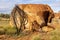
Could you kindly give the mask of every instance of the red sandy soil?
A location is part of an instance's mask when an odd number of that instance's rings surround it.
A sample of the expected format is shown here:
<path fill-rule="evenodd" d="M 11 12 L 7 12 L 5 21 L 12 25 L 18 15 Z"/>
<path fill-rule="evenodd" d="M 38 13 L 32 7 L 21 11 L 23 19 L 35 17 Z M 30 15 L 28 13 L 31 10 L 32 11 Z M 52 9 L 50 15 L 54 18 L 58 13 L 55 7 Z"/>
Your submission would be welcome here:
<path fill-rule="evenodd" d="M 29 33 L 29 35 L 23 36 L 20 37 L 20 36 L 15 37 L 15 36 L 4 35 L 0 35 L 0 40 L 31 40 L 33 36 L 38 35 L 42 34 L 40 35 L 43 36 L 43 35 L 46 36 L 46 33 L 43 33 L 35 32 L 33 33 Z M 41 40 L 46 40 L 44 39 L 43 39 Z M 46 37 L 44 37 L 44 38 L 45 38 Z M 42 38 L 43 38 L 43 37 L 42 37 Z"/>

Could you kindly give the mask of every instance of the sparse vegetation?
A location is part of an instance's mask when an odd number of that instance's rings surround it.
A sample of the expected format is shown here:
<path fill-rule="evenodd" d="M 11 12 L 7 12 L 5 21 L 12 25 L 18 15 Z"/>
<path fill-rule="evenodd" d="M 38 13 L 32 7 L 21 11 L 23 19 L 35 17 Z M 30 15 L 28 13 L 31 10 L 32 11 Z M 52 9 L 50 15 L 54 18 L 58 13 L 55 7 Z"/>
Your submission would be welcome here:
<path fill-rule="evenodd" d="M 15 27 L 11 27 L 9 24 L 9 21 L 0 21 L 0 34 L 15 34 L 16 32 L 16 31 Z"/>
<path fill-rule="evenodd" d="M 30 35 L 30 32 L 29 35 L 27 35 L 23 33 L 20 33 L 20 35 L 16 36 L 18 39 L 20 38 L 23 39 L 25 37 L 29 39 L 30 38 L 31 40 L 41 40 L 42 37 L 44 39 L 44 37 L 43 36 L 47 36 L 45 38 L 50 40 L 60 40 L 60 25 L 59 24 L 56 24 L 58 20 L 56 21 L 53 20 L 56 25 L 57 26 L 56 29 L 48 33 L 48 35 L 46 34 L 42 36 L 40 34 L 42 33 L 38 33 L 36 36 L 35 34 Z M 16 28 L 15 27 L 12 27 L 9 25 L 9 20 L 8 21 L 5 20 L 4 22 L 3 20 L 0 20 L 0 35 L 2 35 L 2 34 L 11 35 L 10 37 L 13 37 L 12 35 L 14 35 L 15 38 L 15 35 L 16 35 Z M 14 38 L 11 38 L 14 39 Z M 32 36 L 33 35 L 33 36 Z M 32 37 L 31 36 L 32 36 Z M 29 38 L 28 38 L 29 37 Z"/>
<path fill-rule="evenodd" d="M 10 14 L 6 14 L 2 13 L 1 12 L 0 17 L 5 18 L 10 18 Z"/>
<path fill-rule="evenodd" d="M 60 25 L 59 24 L 60 24 L 60 22 L 59 19 L 54 19 L 52 22 L 53 24 L 56 24 L 56 29 L 50 32 L 48 32 L 48 34 L 44 34 L 44 35 L 42 33 L 38 33 L 37 35 L 36 34 L 32 34 L 30 35 L 30 33 L 27 35 L 27 34 L 21 33 L 18 36 L 16 36 L 16 33 L 17 32 L 15 27 L 11 27 L 9 23 L 9 20 L 1 20 L 2 18 L 0 18 L 0 35 L 10 35 L 10 37 L 7 37 L 7 40 L 8 38 L 13 39 L 15 38 L 15 40 L 17 39 L 23 39 L 23 40 L 29 39 L 29 40 L 43 40 L 46 39 L 46 40 L 60 40 Z M 13 35 L 13 36 L 12 35 Z M 12 37 L 12 38 L 11 38 Z M 3 39 L 3 38 L 2 38 Z M 24 39 L 25 38 L 25 39 Z"/>
<path fill-rule="evenodd" d="M 38 34 L 34 36 L 33 35 L 32 40 L 41 40 L 40 35 Z"/>

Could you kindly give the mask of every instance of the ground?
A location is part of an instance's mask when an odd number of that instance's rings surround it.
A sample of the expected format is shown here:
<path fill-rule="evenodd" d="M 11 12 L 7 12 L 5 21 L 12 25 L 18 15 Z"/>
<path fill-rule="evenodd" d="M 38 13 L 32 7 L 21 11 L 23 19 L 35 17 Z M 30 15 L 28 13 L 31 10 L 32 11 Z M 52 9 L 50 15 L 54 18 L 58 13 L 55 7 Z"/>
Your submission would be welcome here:
<path fill-rule="evenodd" d="M 25 33 L 21 33 L 18 35 L 14 33 L 16 33 L 16 29 L 15 28 L 10 26 L 9 24 L 9 20 L 0 20 L 0 40 L 60 40 L 60 27 L 59 23 L 55 24 L 57 25 L 55 30 L 51 31 L 46 33 L 47 32 L 31 32 Z"/>

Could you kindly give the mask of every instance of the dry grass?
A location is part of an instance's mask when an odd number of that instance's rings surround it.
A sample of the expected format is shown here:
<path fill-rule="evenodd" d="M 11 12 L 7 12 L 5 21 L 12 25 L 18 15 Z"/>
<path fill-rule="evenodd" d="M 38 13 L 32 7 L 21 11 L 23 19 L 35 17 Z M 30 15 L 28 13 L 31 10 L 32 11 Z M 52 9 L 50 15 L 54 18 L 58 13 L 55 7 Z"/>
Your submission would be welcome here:
<path fill-rule="evenodd" d="M 14 40 L 20 40 L 21 39 L 21 40 L 60 40 L 60 25 L 59 22 L 57 22 L 56 20 L 54 22 L 56 24 L 55 26 L 56 26 L 56 29 L 47 33 L 37 33 L 38 32 L 30 33 L 27 36 L 26 34 L 22 33 L 19 36 L 15 36 L 16 34 L 15 33 L 16 33 L 16 30 L 15 27 L 12 27 L 9 25 L 9 21 L 0 21 L 0 35 L 3 34 L 4 35 L 5 34 L 11 35 L 9 38 L 8 36 L 5 36 L 6 37 L 6 40 L 10 39 L 9 40 L 15 39 Z M 0 38 L 2 38 L 3 39 L 3 37 L 0 36 Z M 13 34 L 14 36 L 12 36 Z M 5 39 L 4 40 L 5 40 Z"/>

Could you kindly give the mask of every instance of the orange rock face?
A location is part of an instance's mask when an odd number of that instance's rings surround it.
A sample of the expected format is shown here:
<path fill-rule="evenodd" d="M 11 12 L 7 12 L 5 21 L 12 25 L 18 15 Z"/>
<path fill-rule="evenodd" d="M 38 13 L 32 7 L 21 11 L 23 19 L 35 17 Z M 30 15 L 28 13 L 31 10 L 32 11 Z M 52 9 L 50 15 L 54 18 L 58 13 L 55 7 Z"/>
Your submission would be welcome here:
<path fill-rule="evenodd" d="M 20 22 L 15 18 L 17 16 L 13 14 L 20 14 L 20 16 L 21 16 L 21 12 L 23 16 L 25 16 L 25 13 L 27 17 L 26 16 L 27 24 L 25 25 L 25 28 L 29 29 L 29 30 L 32 30 L 35 27 L 35 25 L 37 26 L 37 28 L 42 28 L 42 27 L 47 25 L 47 23 L 51 21 L 51 19 L 53 18 L 53 12 L 52 9 L 50 8 L 50 6 L 44 4 L 20 4 L 20 5 L 16 5 L 15 9 L 12 11 L 12 13 L 11 14 L 14 15 L 14 16 L 12 16 L 14 18 L 13 20 L 14 20 L 14 23 L 17 26 L 17 22 Z M 22 25 L 22 24 L 18 23 L 19 24 L 18 29 L 19 27 L 21 28 L 20 25 Z M 19 13 L 14 12 L 14 10 L 19 12 Z M 25 24 L 26 23 L 26 21 L 23 20 Z M 23 17 L 21 17 L 19 19 L 21 18 L 22 21 Z M 36 24 L 33 23 L 35 22 Z M 16 19 L 16 22 L 15 19 Z M 15 16 L 15 17 L 14 17 Z M 32 24 L 33 24 L 33 25 Z"/>

